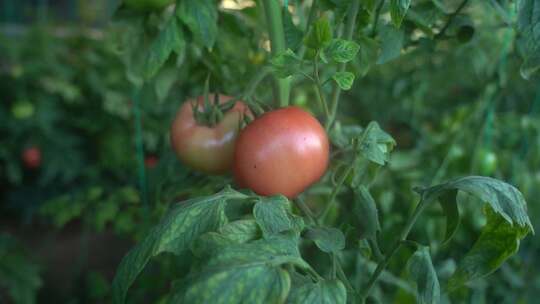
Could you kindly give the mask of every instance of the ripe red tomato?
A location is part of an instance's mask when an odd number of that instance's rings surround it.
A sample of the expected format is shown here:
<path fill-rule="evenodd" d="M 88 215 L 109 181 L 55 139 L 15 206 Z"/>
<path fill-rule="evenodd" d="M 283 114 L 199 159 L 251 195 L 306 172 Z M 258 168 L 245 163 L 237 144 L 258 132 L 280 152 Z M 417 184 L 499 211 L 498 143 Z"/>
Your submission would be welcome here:
<path fill-rule="evenodd" d="M 150 169 L 155 168 L 159 160 L 158 157 L 157 157 L 153 155 L 149 155 L 144 159 L 144 163 L 146 167 Z"/>
<path fill-rule="evenodd" d="M 291 198 L 295 197 L 309 186 L 319 180 L 326 170 L 329 159 L 329 142 L 326 132 L 316 118 L 300 108 L 292 106 L 268 112 L 256 119 L 240 132 L 236 145 L 234 159 L 234 176 L 237 183 L 242 187 L 246 187 L 261 195 L 267 196 L 281 194 Z"/>
<path fill-rule="evenodd" d="M 41 163 L 41 150 L 37 147 L 33 146 L 28 148 L 27 148 L 23 151 L 22 155 L 22 159 L 24 164 L 26 168 L 31 169 L 35 169 L 40 167 Z"/>
<path fill-rule="evenodd" d="M 196 170 L 211 174 L 223 174 L 230 170 L 232 165 L 234 149 L 234 144 L 242 122 L 245 115 L 251 116 L 252 115 L 247 106 L 241 102 L 237 102 L 232 109 L 224 113 L 222 120 L 214 126 L 199 125 L 193 115 L 192 100 L 187 100 L 181 107 L 176 116 L 171 127 L 171 142 L 172 146 L 180 160 L 187 165 Z M 221 104 L 229 101 L 233 97 L 223 95 L 219 95 L 219 101 Z M 203 111 L 204 97 L 201 96 L 196 99 L 199 106 L 199 110 Z M 209 101 L 214 102 L 214 94 L 209 94 Z"/>

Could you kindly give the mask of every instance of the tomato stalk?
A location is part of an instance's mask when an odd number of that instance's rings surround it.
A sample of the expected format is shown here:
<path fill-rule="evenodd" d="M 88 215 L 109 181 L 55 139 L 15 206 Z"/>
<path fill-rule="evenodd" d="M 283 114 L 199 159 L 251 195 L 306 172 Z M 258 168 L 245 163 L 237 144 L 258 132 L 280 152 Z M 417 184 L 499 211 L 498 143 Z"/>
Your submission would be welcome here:
<path fill-rule="evenodd" d="M 335 200 L 344 183 L 348 177 L 353 171 L 355 165 L 350 165 L 346 170 L 340 177 L 330 196 L 329 201 L 323 211 L 319 217 L 323 222 L 335 202 Z M 370 130 L 374 127 L 374 123 L 370 123 L 363 132 L 362 136 L 358 140 L 354 141 L 353 151 L 357 151 L 359 144 L 365 140 L 365 136 L 370 133 Z M 356 162 L 360 154 L 361 153 L 357 153 L 352 162 L 352 164 Z"/>
<path fill-rule="evenodd" d="M 368 296 L 371 290 L 384 269 L 388 266 L 389 262 L 392 257 L 400 248 L 407 240 L 407 238 L 412 228 L 416 222 L 420 215 L 427 206 L 430 201 L 426 200 L 422 197 L 419 202 L 404 228 L 401 232 L 399 238 L 395 242 L 387 254 L 385 255 L 383 260 L 379 262 L 375 270 L 371 276 L 362 294 L 362 303 L 364 303 Z"/>
<path fill-rule="evenodd" d="M 324 95 L 323 89 L 323 85 L 320 79 L 319 72 L 319 62 L 318 60 L 320 51 L 318 51 L 315 57 L 314 61 L 314 65 L 313 80 L 314 80 L 318 98 L 326 117 L 329 117 L 330 113 L 329 111 L 328 104 Z"/>
<path fill-rule="evenodd" d="M 345 39 L 350 40 L 353 38 L 354 31 L 356 22 L 356 18 L 358 14 L 360 5 L 360 0 L 352 0 L 351 7 L 349 11 L 347 22 L 345 30 Z M 326 124 L 326 130 L 330 129 L 335 119 L 336 114 L 338 106 L 341 89 L 336 83 L 332 93 L 330 113 L 328 117 Z M 344 72 L 346 68 L 346 63 L 340 63 L 338 70 L 340 72 Z"/>
<path fill-rule="evenodd" d="M 286 49 L 284 32 L 280 7 L 278 0 L 264 0 L 262 1 L 265 12 L 271 46 L 271 54 L 274 56 Z M 276 77 L 277 92 L 274 94 L 279 103 L 280 107 L 288 106 L 289 102 L 290 84 L 290 79 L 277 79 Z"/>
<path fill-rule="evenodd" d="M 308 17 L 306 24 L 305 33 L 309 32 L 311 24 L 313 23 L 317 14 L 318 8 L 318 0 L 313 0 L 310 9 Z M 298 54 L 300 58 L 303 58 L 307 48 L 304 44 L 302 44 L 299 50 Z"/>
<path fill-rule="evenodd" d="M 373 37 L 375 37 L 377 29 L 379 19 L 381 11 L 384 5 L 385 0 L 380 0 L 375 12 L 375 16 L 374 19 L 370 36 Z"/>

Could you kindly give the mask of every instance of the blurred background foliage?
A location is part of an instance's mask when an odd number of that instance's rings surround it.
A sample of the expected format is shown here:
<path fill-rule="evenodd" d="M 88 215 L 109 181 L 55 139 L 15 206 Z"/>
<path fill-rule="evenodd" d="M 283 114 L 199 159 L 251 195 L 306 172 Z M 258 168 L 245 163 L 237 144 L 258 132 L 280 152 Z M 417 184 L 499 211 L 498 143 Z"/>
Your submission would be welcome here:
<path fill-rule="evenodd" d="M 121 53 L 119 41 L 129 29 L 121 22 L 110 23 L 117 1 L 20 1 L 2 0 L 0 4 L 0 224 L 0 300 L 9 303 L 86 303 L 109 302 L 110 283 L 118 262 L 132 243 L 140 238 L 173 202 L 194 196 L 212 193 L 230 182 L 230 177 L 208 177 L 190 171 L 177 161 L 168 144 L 168 127 L 176 110 L 185 98 L 201 94 L 205 77 L 210 72 L 212 89 L 232 95 L 240 94 L 253 76 L 268 60 L 261 18 L 252 1 L 221 1 L 220 29 L 216 44 L 211 52 L 196 42 L 190 43 L 183 54 L 170 58 L 163 69 L 143 89 L 139 104 L 133 103 L 133 63 Z M 342 125 L 356 123 L 364 126 L 373 119 L 395 138 L 398 144 L 389 165 L 380 171 L 371 191 L 379 205 L 383 231 L 399 231 L 416 198 L 411 188 L 469 174 L 493 176 L 516 185 L 524 193 L 535 229 L 540 232 L 540 208 L 535 200 L 540 194 L 540 116 L 540 87 L 536 80 L 524 80 L 519 72 L 522 60 L 515 30 L 506 25 L 513 17 L 506 14 L 516 1 L 473 1 L 448 29 L 451 39 L 429 40 L 415 34 L 418 29 L 441 21 L 443 15 L 454 10 L 460 1 L 414 1 L 403 27 L 408 34 L 403 37 L 401 57 L 376 65 L 366 45 L 352 66 L 358 78 L 352 90 L 343 94 L 339 118 Z M 518 254 L 493 275 L 459 292 L 452 301 L 458 303 L 534 303 L 534 296 L 540 294 L 540 242 L 537 237 L 527 237 Z M 432 254 L 439 275 L 442 279 L 455 269 L 455 262 L 472 243 L 485 219 L 480 208 L 474 208 L 464 199 L 460 206 L 463 220 L 451 250 L 440 244 Z M 187 260 L 164 256 L 147 268 L 129 296 L 136 302 L 160 301 L 156 297 L 169 287 L 171 278 L 185 270 Z M 444 233 L 444 217 L 440 210 L 432 209 L 413 232 L 413 238 L 432 243 L 440 242 Z M 141 197 L 134 116 L 135 107 L 140 107 L 143 130 L 141 136 L 145 165 L 147 200 Z M 317 99 L 310 83 L 297 78 L 292 93 L 293 103 L 308 108 Z M 385 285 L 402 285 L 401 278 L 387 274 L 377 292 L 387 302 L 406 303 L 413 300 L 404 288 L 396 294 L 385 293 Z M 35 146 L 41 150 L 41 166 L 30 169 L 23 160 L 24 150 Z M 295 9 L 295 23 L 305 22 L 310 1 L 289 1 Z M 399 274 L 408 253 L 394 259 L 390 268 Z M 268 101 L 272 91 L 264 85 L 256 91 L 259 99 Z M 372 16 L 362 15 L 358 27 L 370 23 Z M 336 1 L 328 0 L 322 3 L 331 8 Z"/>

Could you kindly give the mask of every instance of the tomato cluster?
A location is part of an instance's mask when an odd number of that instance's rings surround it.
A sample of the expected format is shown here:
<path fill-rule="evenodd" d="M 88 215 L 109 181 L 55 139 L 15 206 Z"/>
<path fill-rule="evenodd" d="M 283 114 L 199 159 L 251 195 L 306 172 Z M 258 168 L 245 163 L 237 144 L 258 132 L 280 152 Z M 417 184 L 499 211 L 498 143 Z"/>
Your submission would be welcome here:
<path fill-rule="evenodd" d="M 228 111 L 224 113 L 221 121 L 213 126 L 199 124 L 194 116 L 193 105 L 197 103 L 202 111 L 204 97 L 199 97 L 195 103 L 191 100 L 186 101 L 179 110 L 171 128 L 171 143 L 181 161 L 196 170 L 212 174 L 221 174 L 229 172 L 232 167 L 236 183 L 240 186 L 248 188 L 261 195 L 267 196 L 280 194 L 292 198 L 299 194 L 322 177 L 326 170 L 329 158 L 329 142 L 326 132 L 317 119 L 301 108 L 292 106 L 268 112 L 255 119 L 240 131 L 243 119 L 246 115 L 251 117 L 251 113 L 245 104 L 239 101 Z M 219 103 L 225 103 L 232 98 L 220 94 Z"/>

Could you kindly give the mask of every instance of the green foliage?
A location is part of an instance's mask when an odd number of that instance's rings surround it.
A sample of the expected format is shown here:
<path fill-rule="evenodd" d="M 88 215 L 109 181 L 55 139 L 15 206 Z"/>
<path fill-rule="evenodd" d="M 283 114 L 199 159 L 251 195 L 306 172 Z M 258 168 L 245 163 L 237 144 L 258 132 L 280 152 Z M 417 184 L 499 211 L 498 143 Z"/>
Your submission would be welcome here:
<path fill-rule="evenodd" d="M 347 292 L 342 282 L 335 280 L 337 281 L 325 281 L 317 283 L 308 283 L 301 286 L 293 291 L 287 300 L 287 303 L 335 303 L 347 303 Z"/>
<path fill-rule="evenodd" d="M 29 258 L 29 255 L 13 236 L 3 233 L 0 236 L 0 287 L 4 288 L 8 292 L 9 298 L 15 304 L 27 304 L 36 303 L 36 296 L 38 289 L 42 286 L 43 282 L 39 275 L 40 269 L 36 263 Z"/>
<path fill-rule="evenodd" d="M 432 263 L 431 257 L 429 253 L 429 248 L 422 246 L 417 250 L 409 260 L 407 266 L 408 271 L 411 277 L 417 285 L 417 303 L 440 303 L 440 294 L 441 292 L 439 283 L 435 269 Z"/>
<path fill-rule="evenodd" d="M 524 61 L 521 67 L 521 73 L 523 77 L 527 79 L 536 74 L 540 67 L 540 58 L 538 54 L 540 53 L 540 32 L 539 28 L 540 20 L 540 5 L 537 1 L 531 0 L 519 0 L 518 17 L 518 29 L 521 35 L 520 44 L 523 53 Z"/>
<path fill-rule="evenodd" d="M 214 45 L 217 38 L 217 9 L 212 0 L 187 0 L 185 1 L 180 1 L 176 13 L 178 17 L 192 32 L 197 42 L 202 44 L 208 48 L 212 48 Z"/>
<path fill-rule="evenodd" d="M 229 189 L 208 198 L 194 199 L 175 206 L 168 215 L 164 218 L 159 226 L 155 227 L 145 239 L 122 260 L 117 274 L 113 283 L 114 293 L 114 302 L 123 303 L 128 289 L 141 271 L 151 258 L 163 252 L 169 252 L 178 254 L 188 249 L 190 245 L 199 235 L 222 226 L 226 223 L 227 219 L 224 212 L 225 205 L 227 199 L 242 197 L 240 194 Z"/>
<path fill-rule="evenodd" d="M 411 4 L 411 0 L 391 0 L 390 3 L 390 12 L 392 20 L 392 24 L 393 23 L 395 27 L 399 28 Z"/>
<path fill-rule="evenodd" d="M 141 10 L 120 6 L 111 29 L 97 26 L 98 35 L 78 34 L 52 38 L 47 31 L 31 31 L 26 35 L 0 37 L 0 90 L 5 101 L 0 106 L 0 148 L 0 190 L 5 218 L 38 219 L 57 231 L 76 224 L 94 233 L 113 232 L 138 243 L 120 265 L 113 285 L 95 269 L 76 282 L 80 294 L 67 295 L 74 301 L 159 302 L 341 303 L 361 301 L 387 303 L 521 303 L 534 302 L 540 290 L 535 257 L 540 245 L 537 238 L 525 237 L 538 226 L 539 207 L 525 204 L 539 195 L 540 181 L 536 172 L 540 159 L 535 147 L 540 130 L 538 119 L 538 84 L 533 81 L 538 69 L 538 5 L 536 1 L 319 1 L 310 24 L 311 1 L 287 1 L 288 7 L 280 6 L 286 51 L 270 56 L 267 29 L 259 3 L 182 0 L 163 9 Z M 184 99 L 202 94 L 204 79 L 211 74 L 213 90 L 240 97 L 249 90 L 249 102 L 264 110 L 273 109 L 272 87 L 265 77 L 268 63 L 274 75 L 292 81 L 292 102 L 310 111 L 326 125 L 332 145 L 328 173 L 293 202 L 281 196 L 263 197 L 229 190 L 230 176 L 208 177 L 183 168 L 170 151 L 167 134 L 171 118 Z M 0 283 L 13 301 L 33 302 L 41 281 L 35 262 L 18 250 L 0 251 Z M 138 190 L 131 101 L 133 84 L 141 89 L 144 152 L 160 158 L 156 167 L 147 167 L 149 204 L 142 204 Z M 34 172 L 24 167 L 19 153 L 30 144 L 42 147 L 43 166 Z M 359 8 L 350 33 L 348 23 L 357 3 Z M 421 204 L 411 189 L 420 184 Z M 421 207 L 417 217 L 408 216 L 416 205 Z M 1 269 L 23 274 L 19 276 L 6 276 Z M 380 267 L 372 286 L 367 288 Z"/>
<path fill-rule="evenodd" d="M 310 32 L 305 36 L 304 44 L 308 47 L 312 49 L 318 50 L 323 48 L 327 46 L 331 42 L 332 38 L 332 32 L 330 23 L 328 18 L 323 17 L 316 21 L 311 27 Z"/>

